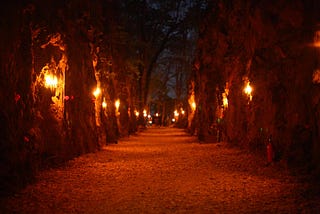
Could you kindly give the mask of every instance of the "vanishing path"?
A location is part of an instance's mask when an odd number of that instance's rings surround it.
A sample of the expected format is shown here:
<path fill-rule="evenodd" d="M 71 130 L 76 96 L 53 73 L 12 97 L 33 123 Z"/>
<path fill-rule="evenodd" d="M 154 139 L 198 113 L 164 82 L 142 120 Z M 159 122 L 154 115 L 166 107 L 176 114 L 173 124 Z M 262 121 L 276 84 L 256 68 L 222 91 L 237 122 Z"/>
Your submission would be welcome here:
<path fill-rule="evenodd" d="M 38 178 L 38 182 L 28 187 L 3 203 L 0 213 L 146 213 L 317 213 L 320 207 L 314 193 L 314 189 L 292 177 L 284 170 L 279 170 L 278 166 L 266 167 L 263 158 L 259 159 L 240 150 L 229 146 L 225 143 L 213 144 L 199 144 L 194 138 L 187 135 L 181 130 L 165 128 L 151 128 L 144 132 L 121 141 L 117 144 L 107 146 L 100 152 L 84 155 L 69 162 L 65 167 L 42 172 Z"/>

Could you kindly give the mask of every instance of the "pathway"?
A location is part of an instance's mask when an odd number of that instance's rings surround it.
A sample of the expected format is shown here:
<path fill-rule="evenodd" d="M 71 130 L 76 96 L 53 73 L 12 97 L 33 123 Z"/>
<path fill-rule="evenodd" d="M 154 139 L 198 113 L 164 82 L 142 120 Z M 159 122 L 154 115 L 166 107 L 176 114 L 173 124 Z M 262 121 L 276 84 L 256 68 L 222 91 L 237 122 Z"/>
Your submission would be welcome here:
<path fill-rule="evenodd" d="M 315 190 L 306 183 L 300 182 L 285 170 L 279 170 L 278 166 L 266 167 L 264 158 L 258 158 L 243 151 L 232 147 L 225 143 L 213 144 L 199 144 L 195 138 L 189 136 L 179 129 L 159 128 L 149 128 L 147 131 L 120 141 L 116 144 L 106 146 L 102 151 L 81 156 L 71 161 L 65 166 L 61 168 L 48 170 L 40 173 L 37 183 L 30 185 L 21 192 L 3 202 L 2 213 L 149 213 L 315 213 L 320 209 L 320 205 L 314 195 Z"/>

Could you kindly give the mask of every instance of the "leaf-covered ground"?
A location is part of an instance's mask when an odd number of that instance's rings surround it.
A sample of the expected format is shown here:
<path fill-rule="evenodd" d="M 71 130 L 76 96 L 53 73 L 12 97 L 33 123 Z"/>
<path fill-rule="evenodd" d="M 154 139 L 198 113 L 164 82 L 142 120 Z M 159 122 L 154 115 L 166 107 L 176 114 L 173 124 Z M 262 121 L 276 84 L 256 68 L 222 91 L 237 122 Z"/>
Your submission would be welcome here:
<path fill-rule="evenodd" d="M 319 213 L 320 207 L 320 200 L 318 188 L 291 176 L 287 170 L 276 165 L 272 166 L 266 166 L 264 157 L 258 157 L 224 143 L 212 144 L 199 144 L 195 138 L 189 136 L 179 129 L 159 128 L 151 128 L 144 132 L 120 141 L 119 144 L 108 145 L 100 152 L 84 155 L 69 162 L 66 166 L 41 172 L 36 183 L 28 186 L 24 190 L 1 202 L 1 213 Z"/>

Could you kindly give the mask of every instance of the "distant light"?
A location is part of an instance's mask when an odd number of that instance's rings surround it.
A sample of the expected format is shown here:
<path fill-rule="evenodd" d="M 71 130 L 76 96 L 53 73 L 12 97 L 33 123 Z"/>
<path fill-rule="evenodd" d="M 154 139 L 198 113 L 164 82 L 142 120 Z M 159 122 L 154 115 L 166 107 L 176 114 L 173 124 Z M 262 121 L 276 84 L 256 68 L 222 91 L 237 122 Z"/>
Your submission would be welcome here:
<path fill-rule="evenodd" d="M 228 107 L 228 101 L 227 94 L 225 93 L 222 94 L 223 100 L 223 107 L 226 108 Z"/>
<path fill-rule="evenodd" d="M 150 119 L 151 117 L 151 115 L 146 116 Z"/>
<path fill-rule="evenodd" d="M 135 112 L 136 117 L 139 117 L 139 113 L 140 112 L 136 111 Z"/>
<path fill-rule="evenodd" d="M 160 115 L 157 113 L 154 115 L 157 117 Z"/>
<path fill-rule="evenodd" d="M 115 105 L 117 112 L 120 106 L 120 100 L 118 98 L 115 102 Z"/>
<path fill-rule="evenodd" d="M 93 94 L 96 98 L 101 94 L 101 90 L 98 86 L 94 91 Z"/>
<path fill-rule="evenodd" d="M 183 116 L 185 113 L 185 112 L 182 108 L 181 113 Z"/>
<path fill-rule="evenodd" d="M 147 117 L 147 111 L 145 110 L 143 110 L 143 116 L 146 117 Z"/>
<path fill-rule="evenodd" d="M 177 110 L 174 111 L 174 116 L 177 117 L 179 116 L 179 114 Z"/>
<path fill-rule="evenodd" d="M 105 98 L 102 103 L 102 107 L 105 108 L 107 107 L 107 102 L 106 104 Z"/>
<path fill-rule="evenodd" d="M 320 70 L 318 69 L 316 69 L 313 73 L 313 81 L 312 79 L 313 83 L 318 83 L 319 85 L 320 81 Z"/>
<path fill-rule="evenodd" d="M 172 118 L 172 122 L 175 122 L 176 121 L 175 118 Z"/>

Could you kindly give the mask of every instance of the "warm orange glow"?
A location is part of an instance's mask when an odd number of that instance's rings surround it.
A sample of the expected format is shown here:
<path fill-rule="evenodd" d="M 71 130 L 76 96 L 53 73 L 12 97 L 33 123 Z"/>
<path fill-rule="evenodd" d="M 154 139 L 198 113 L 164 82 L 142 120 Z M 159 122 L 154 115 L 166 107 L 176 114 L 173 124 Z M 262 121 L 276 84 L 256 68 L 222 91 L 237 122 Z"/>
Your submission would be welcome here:
<path fill-rule="evenodd" d="M 252 91 L 252 87 L 248 84 L 250 84 L 248 81 L 246 88 L 245 86 L 244 92 L 248 95 L 250 95 Z"/>
<path fill-rule="evenodd" d="M 181 114 L 184 115 L 185 113 L 185 112 L 182 108 L 181 110 Z"/>
<path fill-rule="evenodd" d="M 52 75 L 46 75 L 45 78 L 45 87 L 50 88 L 52 89 L 57 88 L 58 82 L 58 80 L 56 76 Z"/>
<path fill-rule="evenodd" d="M 147 111 L 145 110 L 143 110 L 143 116 L 146 117 L 147 117 Z"/>
<path fill-rule="evenodd" d="M 160 115 L 157 113 L 154 115 L 157 117 Z"/>
<path fill-rule="evenodd" d="M 179 116 L 179 114 L 177 110 L 174 111 L 174 116 L 177 117 Z"/>
<path fill-rule="evenodd" d="M 228 101 L 227 94 L 225 93 L 222 94 L 223 102 L 223 107 L 226 108 L 228 107 Z"/>
<path fill-rule="evenodd" d="M 101 90 L 98 86 L 93 93 L 93 94 L 96 98 L 101 94 Z"/>
<path fill-rule="evenodd" d="M 105 98 L 102 103 L 102 108 L 106 108 L 107 106 L 107 102 L 106 104 Z"/>
<path fill-rule="evenodd" d="M 140 112 L 136 111 L 135 112 L 136 117 L 139 117 L 139 113 Z"/>
<path fill-rule="evenodd" d="M 318 69 L 316 69 L 313 73 L 313 83 L 320 83 L 320 70 Z"/>
<path fill-rule="evenodd" d="M 188 100 L 188 102 L 190 107 L 193 112 L 196 110 L 196 105 L 194 92 L 193 91 Z"/>
<path fill-rule="evenodd" d="M 196 103 L 194 102 L 192 102 L 191 107 L 194 112 L 196 109 Z"/>
<path fill-rule="evenodd" d="M 118 98 L 115 102 L 115 105 L 117 112 L 120 106 L 120 100 Z"/>
<path fill-rule="evenodd" d="M 247 80 L 246 83 L 244 90 L 244 92 L 249 98 L 251 102 L 252 99 L 252 93 L 253 89 L 250 85 L 250 81 Z"/>

